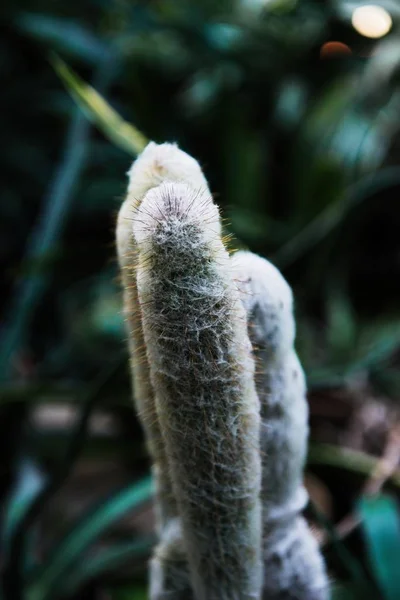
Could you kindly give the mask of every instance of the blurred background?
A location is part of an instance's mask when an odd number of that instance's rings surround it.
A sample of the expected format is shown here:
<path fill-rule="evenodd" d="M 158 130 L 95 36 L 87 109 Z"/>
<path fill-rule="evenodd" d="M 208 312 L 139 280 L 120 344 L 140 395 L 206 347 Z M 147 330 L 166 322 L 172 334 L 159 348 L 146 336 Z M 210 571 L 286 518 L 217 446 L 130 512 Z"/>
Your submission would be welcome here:
<path fill-rule="evenodd" d="M 114 242 L 115 217 L 126 190 L 126 171 L 146 140 L 174 141 L 200 161 L 237 247 L 246 247 L 270 259 L 291 283 L 296 297 L 297 347 L 308 377 L 311 437 L 306 479 L 312 502 L 307 513 L 326 555 L 335 599 L 400 599 L 400 519 L 398 509 L 400 481 L 400 312 L 400 208 L 400 5 L 397 0 L 197 0 L 157 0 L 138 2 L 131 0 L 4 0 L 0 12 L 1 125 L 0 350 L 0 475 L 2 600 L 94 599 L 137 600 L 146 598 L 146 563 L 154 540 L 149 463 L 141 431 L 133 411 Z"/>

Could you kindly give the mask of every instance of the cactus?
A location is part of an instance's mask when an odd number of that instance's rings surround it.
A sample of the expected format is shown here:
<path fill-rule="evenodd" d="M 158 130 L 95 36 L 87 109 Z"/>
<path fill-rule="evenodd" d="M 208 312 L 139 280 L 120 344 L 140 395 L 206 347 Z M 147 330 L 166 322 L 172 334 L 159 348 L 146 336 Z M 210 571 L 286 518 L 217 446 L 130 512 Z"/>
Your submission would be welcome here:
<path fill-rule="evenodd" d="M 327 578 L 319 549 L 301 513 L 307 500 L 302 480 L 308 433 L 304 375 L 293 347 L 295 331 L 290 288 L 277 269 L 267 261 L 248 252 L 239 252 L 230 259 L 222 243 L 219 216 L 198 163 L 172 145 L 150 145 L 131 169 L 128 196 L 119 214 L 117 235 L 137 405 L 157 473 L 160 542 L 155 551 L 150 569 L 150 596 L 152 600 L 260 599 L 269 600 L 325 600 L 328 596 Z M 139 346 L 146 348 L 147 356 L 139 357 Z M 166 159 L 171 150 L 175 160 Z"/>
<path fill-rule="evenodd" d="M 149 367 L 147 361 L 136 288 L 136 275 L 137 251 L 132 228 L 133 219 L 147 191 L 165 181 L 184 181 L 189 180 L 198 188 L 207 187 L 206 181 L 197 161 L 182 151 L 174 144 L 161 144 L 149 143 L 138 159 L 134 162 L 129 174 L 129 183 L 127 197 L 119 210 L 116 231 L 117 248 L 124 295 L 124 312 L 128 330 L 128 338 L 131 361 L 132 378 L 134 383 L 134 395 L 138 414 L 145 431 L 149 451 L 153 461 L 153 469 L 157 487 L 157 502 L 159 530 L 163 529 L 170 519 L 177 516 L 176 504 L 170 481 L 168 464 L 166 459 L 163 441 L 156 414 L 154 394 L 150 380 Z"/>
<path fill-rule="evenodd" d="M 230 274 L 229 256 L 222 244 L 218 212 L 207 190 L 196 191 L 189 185 L 165 183 L 148 192 L 139 208 L 133 227 L 139 253 L 137 280 L 143 327 L 152 382 L 156 393 L 157 414 L 165 442 L 175 493 L 178 503 L 194 593 L 198 600 L 215 600 L 256 599 L 260 597 L 262 576 L 261 561 L 260 459 L 259 440 L 259 405 L 254 382 L 254 366 L 248 337 L 244 310 Z"/>
<path fill-rule="evenodd" d="M 155 401 L 146 354 L 140 312 L 138 304 L 136 280 L 137 247 L 133 235 L 133 219 L 147 191 L 165 181 L 184 181 L 189 180 L 198 188 L 207 188 L 207 184 L 198 162 L 174 145 L 166 143 L 159 145 L 151 142 L 134 163 L 129 173 L 129 183 L 127 196 L 118 213 L 116 233 L 117 249 L 123 289 L 124 316 L 126 321 L 136 410 L 145 432 L 146 440 L 153 465 L 153 473 L 156 484 L 156 506 L 158 530 L 161 541 L 152 561 L 151 588 L 159 590 L 152 596 L 161 598 L 164 591 L 174 593 L 174 599 L 178 600 L 178 577 L 176 577 L 176 553 L 165 552 L 165 547 L 170 548 L 171 531 L 177 527 L 178 511 L 170 477 L 168 464 L 161 432 L 156 413 Z M 183 599 L 188 597 L 190 583 L 187 575 Z M 164 581 L 168 587 L 164 590 L 158 583 L 152 583 Z"/>
<path fill-rule="evenodd" d="M 307 501 L 307 494 L 302 483 L 308 433 L 308 412 L 304 374 L 294 349 L 295 325 L 293 315 L 293 303 L 291 289 L 278 270 L 266 260 L 249 252 L 237 252 L 232 259 L 234 272 L 247 314 L 250 336 L 257 366 L 256 385 L 261 407 L 262 492 L 264 578 L 263 597 L 267 600 L 325 600 L 328 596 L 328 582 L 321 555 L 316 542 L 301 513 Z"/>

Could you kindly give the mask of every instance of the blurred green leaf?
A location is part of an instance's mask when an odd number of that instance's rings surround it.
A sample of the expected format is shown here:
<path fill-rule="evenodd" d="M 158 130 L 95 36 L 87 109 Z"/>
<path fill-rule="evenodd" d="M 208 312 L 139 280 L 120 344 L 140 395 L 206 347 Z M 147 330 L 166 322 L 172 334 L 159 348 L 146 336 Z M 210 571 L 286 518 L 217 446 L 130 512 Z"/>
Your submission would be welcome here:
<path fill-rule="evenodd" d="M 63 61 L 56 55 L 52 55 L 51 61 L 55 70 L 72 96 L 88 118 L 97 126 L 110 141 L 120 147 L 127 152 L 135 156 L 142 151 L 148 142 L 145 136 L 132 125 L 123 120 L 118 114 L 95 89 L 86 83 Z"/>
<path fill-rule="evenodd" d="M 308 238 L 317 233 L 316 227 L 321 229 L 318 239 L 322 239 L 333 225 L 341 221 L 352 204 L 348 190 L 349 185 L 357 183 L 363 176 L 373 173 L 382 163 L 387 154 L 392 139 L 399 127 L 398 113 L 400 106 L 400 99 L 397 93 L 392 94 L 373 111 L 369 111 L 364 107 L 365 99 L 362 92 L 362 86 L 352 74 L 335 80 L 321 95 L 303 118 L 303 123 L 298 133 L 298 138 L 293 150 L 293 172 L 291 192 L 296 201 L 294 218 L 300 223 L 309 222 L 305 229 Z M 300 232 L 298 240 L 289 242 L 287 247 L 300 246 L 305 233 Z M 314 216 L 324 207 L 318 218 Z"/>
<path fill-rule="evenodd" d="M 52 250 L 65 225 L 72 201 L 74 188 L 84 168 L 87 157 L 90 128 L 80 113 L 76 111 L 70 123 L 65 143 L 63 156 L 49 185 L 43 203 L 43 207 L 31 232 L 25 253 L 25 259 L 29 261 L 40 261 L 48 252 Z M 10 378 L 12 362 L 16 353 L 24 343 L 34 312 L 48 284 L 49 273 L 28 272 L 25 276 L 17 280 L 17 288 L 5 320 L 6 326 L 2 332 L 0 340 L 0 380 Z M 96 71 L 96 81 L 102 88 L 106 88 L 110 83 L 113 75 L 112 66 L 114 62 L 111 56 L 100 62 Z"/>
<path fill-rule="evenodd" d="M 362 590 L 356 585 L 349 583 L 341 583 L 333 582 L 332 587 L 330 600 L 366 600 L 370 599 L 372 600 L 376 600 L 375 590 L 370 590 L 369 594 L 365 594 L 365 586 Z"/>
<path fill-rule="evenodd" d="M 60 580 L 64 578 L 68 570 L 79 560 L 84 560 L 83 555 L 84 551 L 97 540 L 108 527 L 128 513 L 136 509 L 146 502 L 150 500 L 154 492 L 152 479 L 148 477 L 115 494 L 111 498 L 100 505 L 96 510 L 92 510 L 88 516 L 76 525 L 58 545 L 51 550 L 43 568 L 37 577 L 30 596 L 30 600 L 49 600 L 54 597 L 55 587 Z"/>
<path fill-rule="evenodd" d="M 23 459 L 19 465 L 16 479 L 5 509 L 3 520 L 2 545 L 3 553 L 8 554 L 10 542 L 18 524 L 30 506 L 33 500 L 42 489 L 45 483 L 45 478 L 43 474 L 33 462 L 29 459 Z M 29 558 L 33 559 L 35 555 L 31 554 Z"/>
<path fill-rule="evenodd" d="M 400 320 L 392 321 L 389 318 L 387 322 L 373 324 L 369 327 L 364 327 L 359 334 L 359 356 L 356 364 L 353 368 L 368 368 L 375 367 L 389 358 L 400 348 Z"/>
<path fill-rule="evenodd" d="M 327 341 L 330 357 L 336 361 L 344 358 L 350 361 L 355 350 L 356 334 L 356 325 L 355 316 L 349 301 L 348 294 L 341 292 L 339 287 L 336 283 L 327 294 L 328 310 Z"/>
<path fill-rule="evenodd" d="M 52 49 L 62 51 L 94 63 L 99 60 L 103 60 L 105 55 L 109 52 L 108 45 L 77 21 L 62 18 L 47 14 L 31 13 L 20 13 L 17 17 L 17 24 L 21 29 L 34 37 L 44 42 Z"/>
<path fill-rule="evenodd" d="M 348 346 L 345 346 L 347 338 L 340 338 L 336 343 L 343 344 L 341 348 L 328 346 L 327 350 L 329 357 L 325 362 L 326 366 L 316 367 L 311 365 L 308 369 L 307 379 L 311 387 L 346 385 L 359 376 L 376 377 L 381 375 L 382 369 L 386 370 L 388 361 L 395 358 L 396 351 L 400 348 L 400 324 L 396 322 L 389 322 L 385 324 L 381 324 L 379 328 L 375 326 L 371 327 L 357 325 L 350 334 L 355 337 L 347 340 Z M 395 373 L 390 377 L 394 386 L 398 380 Z M 351 339 L 356 340 L 353 346 Z"/>
<path fill-rule="evenodd" d="M 263 184 L 265 184 L 265 174 L 268 165 L 264 164 L 262 146 L 263 140 L 259 133 L 251 130 L 248 122 L 250 117 L 233 108 L 226 123 L 226 129 L 223 141 L 224 178 L 229 202 L 236 207 L 249 210 L 254 209 L 258 206 L 258 198 L 263 197 Z M 264 220 L 267 218 L 264 212 Z"/>
<path fill-rule="evenodd" d="M 338 535 L 334 525 L 326 515 L 311 501 L 309 507 L 315 521 L 327 531 L 329 537 L 329 541 L 342 565 L 351 579 L 351 584 L 352 590 L 357 592 L 357 596 L 366 600 L 376 600 L 370 596 L 368 587 L 365 581 L 365 574 L 364 569 L 360 560 L 355 554 L 348 549 L 344 541 Z"/>
<path fill-rule="evenodd" d="M 24 588 L 24 574 L 26 557 L 30 550 L 28 544 L 31 531 L 46 504 L 59 489 L 71 471 L 83 447 L 86 437 L 89 420 L 95 406 L 104 390 L 117 371 L 122 362 L 118 355 L 116 360 L 112 362 L 106 370 L 100 374 L 90 386 L 82 398 L 82 409 L 78 420 L 71 435 L 62 462 L 57 465 L 57 469 L 31 500 L 15 526 L 15 530 L 10 541 L 10 550 L 3 567 L 3 588 L 5 596 L 11 600 L 23 600 Z M 36 589 L 32 589 L 33 597 L 35 597 Z M 41 598 L 40 591 L 38 598 Z"/>
<path fill-rule="evenodd" d="M 289 130 L 299 125 L 300 122 L 306 110 L 307 102 L 307 89 L 303 81 L 297 78 L 294 78 L 287 81 L 284 81 L 279 91 L 276 102 L 274 118 L 279 121 L 281 127 L 285 130 Z"/>
<path fill-rule="evenodd" d="M 329 444 L 312 442 L 309 447 L 308 456 L 308 464 L 322 464 L 343 469 L 364 475 L 370 475 L 378 465 L 379 459 L 363 452 Z M 389 479 L 389 482 L 400 488 L 400 471 L 396 471 Z"/>
<path fill-rule="evenodd" d="M 155 542 L 153 537 L 122 543 L 106 550 L 101 551 L 93 558 L 86 559 L 77 563 L 67 575 L 64 582 L 64 594 L 68 595 L 72 594 L 81 588 L 90 581 L 126 564 L 134 564 L 134 562 L 148 557 L 151 548 Z"/>
<path fill-rule="evenodd" d="M 110 592 L 112 600 L 148 600 L 149 596 L 148 597 L 148 592 L 146 587 L 138 586 L 130 586 L 114 590 Z"/>
<path fill-rule="evenodd" d="M 395 398 L 400 396 L 400 373 L 397 365 L 392 367 L 378 368 L 379 369 L 372 368 L 371 379 L 373 386 L 381 393 L 390 398 Z"/>
<path fill-rule="evenodd" d="M 363 497 L 358 504 L 358 510 L 361 520 L 369 557 L 372 569 L 385 600 L 397 600 L 400 595 L 400 571 L 399 567 L 400 547 L 400 523 L 398 503 L 392 497 L 385 495 L 375 497 Z"/>
<path fill-rule="evenodd" d="M 342 223 L 351 210 L 363 203 L 371 194 L 383 193 L 384 190 L 400 184 L 400 169 L 396 166 L 383 168 L 378 174 L 368 174 L 356 183 L 345 188 L 341 173 L 337 173 L 336 179 L 333 172 L 331 182 L 334 189 L 338 190 L 337 199 L 332 198 L 330 203 L 314 218 L 307 223 L 301 230 L 278 249 L 271 258 L 272 262 L 276 263 L 280 268 L 284 268 L 297 260 L 324 239 L 337 227 Z M 330 186 L 329 181 L 325 181 L 325 186 Z M 324 196 L 324 205 L 326 199 Z"/>

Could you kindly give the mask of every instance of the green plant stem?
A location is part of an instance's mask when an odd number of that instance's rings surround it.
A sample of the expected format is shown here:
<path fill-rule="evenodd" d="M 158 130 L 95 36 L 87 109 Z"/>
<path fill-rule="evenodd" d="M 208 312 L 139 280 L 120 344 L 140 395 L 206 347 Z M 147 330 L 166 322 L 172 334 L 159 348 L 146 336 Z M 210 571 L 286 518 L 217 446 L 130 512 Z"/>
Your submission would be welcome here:
<path fill-rule="evenodd" d="M 95 88 L 89 85 L 83 80 L 64 62 L 57 55 L 53 54 L 51 60 L 54 68 L 74 100 L 82 110 L 88 119 L 92 121 L 114 145 L 119 147 L 130 154 L 135 157 L 144 150 L 149 141 L 138 129 L 131 124 L 123 120 L 116 111 L 112 108 Z"/>
<path fill-rule="evenodd" d="M 377 466 L 380 460 L 378 457 L 374 457 L 362 452 L 329 444 L 317 443 L 312 443 L 309 448 L 308 461 L 308 465 L 322 464 L 341 468 L 367 476 L 371 474 Z M 397 487 L 400 487 L 400 470 L 396 470 L 387 480 Z"/>
<path fill-rule="evenodd" d="M 79 562 L 86 559 L 84 552 L 98 539 L 101 534 L 117 520 L 152 499 L 154 492 L 152 476 L 145 477 L 127 486 L 111 496 L 108 500 L 101 502 L 95 509 L 91 508 L 88 514 L 74 526 L 60 542 L 55 544 L 46 557 L 43 564 L 34 578 L 29 588 L 29 600 L 51 600 L 63 594 L 63 590 L 59 590 L 59 582 L 64 581 L 70 570 L 76 568 Z M 113 559 L 117 561 L 117 555 Z"/>

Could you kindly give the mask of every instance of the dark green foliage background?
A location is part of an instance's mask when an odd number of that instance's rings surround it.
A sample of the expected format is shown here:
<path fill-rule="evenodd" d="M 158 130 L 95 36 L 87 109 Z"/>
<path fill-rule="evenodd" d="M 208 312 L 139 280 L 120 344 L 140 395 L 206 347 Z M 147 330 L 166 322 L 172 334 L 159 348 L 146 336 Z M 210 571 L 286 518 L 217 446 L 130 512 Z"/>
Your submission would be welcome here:
<path fill-rule="evenodd" d="M 114 244 L 114 220 L 126 188 L 126 174 L 133 158 L 91 126 L 70 98 L 48 59 L 54 51 L 87 81 L 92 83 L 121 115 L 156 142 L 175 141 L 200 161 L 238 246 L 244 246 L 267 257 L 280 267 L 296 292 L 298 325 L 298 346 L 312 390 L 345 387 L 362 378 L 374 392 L 394 403 L 400 391 L 398 363 L 399 333 L 399 159 L 400 69 L 399 12 L 396 2 L 383 2 L 394 16 L 394 29 L 381 45 L 361 37 L 352 29 L 349 14 L 356 3 L 339 0 L 275 0 L 260 10 L 250 8 L 251 2 L 116 1 L 88 0 L 73 2 L 19 0 L 2 4 L 0 41 L 2 158 L 0 165 L 2 183 L 0 257 L 0 296 L 1 442 L 3 465 L 0 493 L 4 502 L 23 458 L 56 471 L 66 440 L 34 432 L 26 423 L 32 406 L 52 401 L 80 403 L 94 389 L 120 422 L 120 433 L 114 445 L 87 438 L 85 448 L 96 454 L 116 453 L 135 479 L 146 468 L 140 432 L 131 407 Z M 341 40 L 352 48 L 352 55 L 321 59 L 320 48 L 328 40 Z"/>

